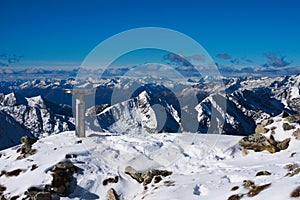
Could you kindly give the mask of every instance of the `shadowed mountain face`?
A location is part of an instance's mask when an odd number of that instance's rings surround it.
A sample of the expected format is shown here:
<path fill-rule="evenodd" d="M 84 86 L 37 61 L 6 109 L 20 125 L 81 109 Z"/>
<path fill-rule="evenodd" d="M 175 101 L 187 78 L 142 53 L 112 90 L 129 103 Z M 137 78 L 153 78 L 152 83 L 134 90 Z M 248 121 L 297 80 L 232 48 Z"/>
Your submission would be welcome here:
<path fill-rule="evenodd" d="M 16 145 L 16 144 L 20 144 L 20 138 L 25 135 L 33 137 L 33 136 L 25 127 L 20 125 L 17 121 L 15 121 L 13 117 L 9 116 L 9 115 L 2 111 L 0 111 L 0 150 Z"/>
<path fill-rule="evenodd" d="M 95 123 L 100 125 L 102 130 L 123 134 L 143 131 L 148 133 L 163 132 L 175 132 L 188 131 L 205 133 L 214 130 L 222 130 L 224 134 L 239 135 L 248 135 L 254 132 L 256 124 L 269 117 L 277 115 L 283 111 L 291 113 L 300 112 L 299 98 L 300 75 L 270 78 L 250 78 L 252 77 L 223 79 L 226 93 L 220 91 L 219 85 L 214 81 L 202 79 L 198 82 L 172 82 L 168 80 L 146 84 L 145 79 L 123 80 L 117 78 L 104 80 L 99 83 L 85 82 L 77 82 L 73 79 L 63 80 L 37 80 L 22 82 L 18 81 L 12 82 L 0 82 L 1 89 L 0 94 L 0 109 L 3 120 L 7 124 L 8 116 L 12 124 L 17 124 L 20 130 L 24 130 L 24 135 L 31 134 L 37 137 L 42 137 L 68 130 L 74 130 L 74 120 L 72 110 L 72 96 L 64 93 L 64 89 L 69 89 L 78 86 L 88 84 L 98 88 L 94 98 L 88 98 L 87 105 L 87 115 L 97 116 L 96 122 L 88 123 L 90 129 L 94 129 Z M 1 137 L 12 136 L 10 126 L 2 124 Z M 19 135 L 11 141 L 10 145 L 18 143 Z M 118 90 L 120 98 L 113 97 Z M 189 101 L 190 97 L 195 97 L 196 102 Z M 221 103 L 226 101 L 226 107 L 220 107 Z M 198 128 L 190 126 L 196 123 Z M 130 90 L 133 86 L 135 90 Z M 223 127 L 221 121 L 224 121 Z"/>

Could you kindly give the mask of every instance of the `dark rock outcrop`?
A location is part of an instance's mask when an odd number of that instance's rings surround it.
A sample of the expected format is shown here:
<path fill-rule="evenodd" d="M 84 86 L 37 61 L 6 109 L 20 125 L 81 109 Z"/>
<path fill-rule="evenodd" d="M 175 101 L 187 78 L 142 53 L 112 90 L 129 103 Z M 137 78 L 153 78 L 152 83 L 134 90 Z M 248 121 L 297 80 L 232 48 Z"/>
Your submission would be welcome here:
<path fill-rule="evenodd" d="M 284 131 L 286 131 L 290 130 L 295 129 L 295 126 L 291 125 L 288 123 L 283 123 L 283 125 L 282 126 Z"/>
<path fill-rule="evenodd" d="M 252 134 L 254 135 L 247 136 L 242 139 L 239 141 L 239 145 L 243 147 L 245 149 L 249 150 L 253 150 L 257 152 L 263 151 L 266 150 L 270 152 L 271 153 L 275 153 L 276 151 L 275 147 L 270 143 L 266 137 L 261 134 Z"/>
<path fill-rule="evenodd" d="M 292 115 L 285 118 L 285 120 L 289 122 L 290 123 L 296 123 L 300 124 L 300 114 L 295 114 L 297 115 Z"/>
<path fill-rule="evenodd" d="M 255 188 L 250 189 L 250 190 L 247 194 L 248 197 L 253 197 L 257 195 L 262 191 L 266 189 L 271 186 L 271 183 L 269 183 L 267 184 L 262 185 L 258 186 L 253 187 Z"/>
<path fill-rule="evenodd" d="M 255 134 L 245 137 L 239 141 L 239 145 L 243 147 L 244 149 L 249 150 L 253 150 L 256 152 L 258 152 L 266 150 L 270 152 L 271 153 L 279 152 L 279 151 L 287 149 L 289 145 L 291 138 L 288 138 L 282 141 L 277 141 L 275 140 L 273 135 L 270 135 L 270 137 L 268 140 L 264 135 L 260 134 Z"/>

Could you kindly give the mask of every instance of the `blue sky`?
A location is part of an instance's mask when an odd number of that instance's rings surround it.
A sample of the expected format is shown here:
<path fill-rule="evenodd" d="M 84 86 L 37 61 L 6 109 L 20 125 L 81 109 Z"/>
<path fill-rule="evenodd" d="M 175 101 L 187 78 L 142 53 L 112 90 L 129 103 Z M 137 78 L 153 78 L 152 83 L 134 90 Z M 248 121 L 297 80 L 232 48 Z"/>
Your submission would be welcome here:
<path fill-rule="evenodd" d="M 75 0 L 49 1 L 51 0 L 33 1 L 1 0 L 0 5 L 1 10 L 0 15 L 0 54 L 6 53 L 11 58 L 14 54 L 22 56 L 19 62 L 10 63 L 10 67 L 27 66 L 79 66 L 85 57 L 98 43 L 119 32 L 134 28 L 152 26 L 170 28 L 181 32 L 193 38 L 201 44 L 218 64 L 238 67 L 243 66 L 250 66 L 271 65 L 274 60 L 280 67 L 293 66 L 300 66 L 300 2 L 296 0 L 287 0 L 261 1 L 257 0 L 231 1 L 214 0 L 208 1 L 187 0 L 183 1 L 156 0 L 100 1 L 93 1 L 89 0 L 83 1 Z"/>

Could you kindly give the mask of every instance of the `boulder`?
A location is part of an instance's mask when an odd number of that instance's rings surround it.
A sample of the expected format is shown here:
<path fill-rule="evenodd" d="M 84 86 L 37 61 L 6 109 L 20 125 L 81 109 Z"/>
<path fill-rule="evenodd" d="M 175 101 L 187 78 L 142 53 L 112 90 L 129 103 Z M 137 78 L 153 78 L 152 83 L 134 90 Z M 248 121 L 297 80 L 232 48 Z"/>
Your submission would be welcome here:
<path fill-rule="evenodd" d="M 290 140 L 292 139 L 290 138 L 288 138 L 282 141 L 276 143 L 278 144 L 275 146 L 281 150 L 286 150 L 288 148 Z"/>
<path fill-rule="evenodd" d="M 107 200 L 119 200 L 119 198 L 116 192 L 113 188 L 110 188 L 107 193 Z"/>
<path fill-rule="evenodd" d="M 300 124 L 300 114 L 295 114 L 297 115 L 292 115 L 285 118 L 285 120 L 289 122 L 290 123 L 296 123 Z"/>
<path fill-rule="evenodd" d="M 269 186 L 270 188 L 271 183 L 267 183 L 269 184 L 265 184 L 263 185 L 257 186 L 251 189 L 250 190 L 247 194 L 248 197 L 253 197 L 257 195 L 262 191 L 268 188 Z"/>
<path fill-rule="evenodd" d="M 119 177 L 117 176 L 113 177 L 111 177 L 104 180 L 103 180 L 102 184 L 105 186 L 109 184 L 110 183 L 118 183 L 119 179 Z"/>
<path fill-rule="evenodd" d="M 162 176 L 164 177 L 169 176 L 173 173 L 171 172 L 166 170 L 162 170 L 152 169 L 153 170 L 148 170 L 142 173 L 141 177 L 142 177 L 144 185 L 146 185 L 150 183 L 151 183 L 151 182 L 155 176 Z"/>
<path fill-rule="evenodd" d="M 140 183 L 144 183 L 142 184 L 146 185 L 152 182 L 153 178 L 157 176 L 162 176 L 164 177 L 169 176 L 173 173 L 172 172 L 165 170 L 161 170 L 153 169 L 147 170 L 143 172 L 138 172 L 133 168 L 131 166 L 127 166 L 125 169 L 125 173 L 129 175 L 134 179 Z"/>
<path fill-rule="evenodd" d="M 300 186 L 297 187 L 297 188 L 293 190 L 290 196 L 293 198 L 300 197 Z"/>
<path fill-rule="evenodd" d="M 300 128 L 297 129 L 297 130 L 293 132 L 293 136 L 298 140 L 300 140 Z"/>
<path fill-rule="evenodd" d="M 260 124 L 256 126 L 255 131 L 256 134 L 265 133 L 266 133 L 270 130 L 266 128 L 262 125 Z"/>
<path fill-rule="evenodd" d="M 271 173 L 267 171 L 260 171 L 256 173 L 256 176 L 267 176 L 271 175 Z"/>
<path fill-rule="evenodd" d="M 125 169 L 125 173 L 129 175 L 138 182 L 141 183 L 143 182 L 143 180 L 141 176 L 141 173 L 137 172 L 135 169 L 130 166 L 127 166 Z"/>
<path fill-rule="evenodd" d="M 252 134 L 254 135 L 250 135 L 243 138 L 238 142 L 240 146 L 242 146 L 244 149 L 253 150 L 257 152 L 263 151 L 266 150 L 270 152 L 270 153 L 274 153 L 276 152 L 276 148 L 272 145 L 264 135 L 260 134 Z"/>
<path fill-rule="evenodd" d="M 51 193 L 49 192 L 39 192 L 34 196 L 33 200 L 52 200 L 51 195 Z"/>
<path fill-rule="evenodd" d="M 229 200 L 238 200 L 243 199 L 241 198 L 245 195 L 241 194 L 233 194 L 235 195 L 231 195 L 228 199 Z"/>
<path fill-rule="evenodd" d="M 271 124 L 275 121 L 272 119 L 266 119 L 262 121 L 261 124 L 261 125 L 265 127 L 266 126 Z"/>
<path fill-rule="evenodd" d="M 288 123 L 283 123 L 282 127 L 284 131 L 286 131 L 290 130 L 295 129 L 295 126 L 291 125 Z"/>
<path fill-rule="evenodd" d="M 289 116 L 289 114 L 285 111 L 284 110 L 281 114 L 282 118 L 285 118 Z"/>
<path fill-rule="evenodd" d="M 243 187 L 246 189 L 251 189 L 256 187 L 254 182 L 250 180 L 244 180 L 243 183 Z"/>

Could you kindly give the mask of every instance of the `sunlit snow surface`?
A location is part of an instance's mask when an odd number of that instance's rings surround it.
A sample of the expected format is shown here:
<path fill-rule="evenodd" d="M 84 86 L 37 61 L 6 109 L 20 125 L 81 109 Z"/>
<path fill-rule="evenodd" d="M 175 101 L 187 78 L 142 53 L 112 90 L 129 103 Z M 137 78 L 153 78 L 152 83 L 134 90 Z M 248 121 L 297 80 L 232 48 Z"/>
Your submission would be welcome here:
<path fill-rule="evenodd" d="M 266 152 L 249 152 L 248 156 L 243 156 L 237 142 L 242 137 L 220 135 L 182 134 L 151 134 L 139 136 L 118 135 L 101 135 L 101 133 L 89 133 L 90 137 L 81 139 L 74 136 L 74 132 L 66 132 L 44 138 L 34 144 L 33 148 L 37 149 L 37 153 L 23 160 L 17 160 L 16 147 L 1 151 L 0 166 L 1 170 L 11 171 L 18 168 L 26 170 L 16 177 L 0 176 L 0 183 L 8 188 L 4 193 L 10 196 L 18 195 L 22 196 L 29 186 L 40 186 L 51 183 L 51 173 L 49 169 L 58 162 L 64 160 L 66 154 L 76 154 L 77 158 L 70 159 L 81 170 L 74 176 L 77 180 L 77 186 L 75 190 L 69 197 L 60 199 L 106 199 L 107 190 L 113 186 L 121 198 L 127 200 L 139 200 L 143 198 L 150 200 L 203 199 L 207 200 L 226 199 L 232 194 L 247 193 L 247 190 L 242 187 L 243 180 L 250 179 L 258 185 L 272 183 L 270 187 L 255 197 L 250 198 L 244 197 L 243 199 L 289 199 L 292 191 L 300 185 L 299 174 L 292 177 L 285 177 L 287 170 L 283 167 L 289 163 L 300 163 L 300 141 L 293 138 L 292 132 L 296 129 L 284 132 L 282 128 L 283 120 L 277 116 L 269 127 L 276 126 L 275 133 L 275 139 L 280 140 L 291 137 L 289 149 L 273 154 Z M 170 170 L 174 173 L 155 185 L 150 184 L 146 191 L 141 185 L 124 173 L 124 169 L 128 164 L 141 170 L 153 167 Z M 119 183 L 102 186 L 103 179 L 116 175 L 120 176 Z M 257 172 L 264 170 L 271 172 L 271 176 L 254 176 Z M 39 167 L 33 171 L 29 170 L 34 163 Z M 231 191 L 232 186 L 241 186 L 237 191 Z M 164 181 L 174 181 L 174 184 L 167 186 Z M 290 158 L 292 152 L 297 152 L 294 156 Z M 77 142 L 82 139 L 82 143 Z"/>

